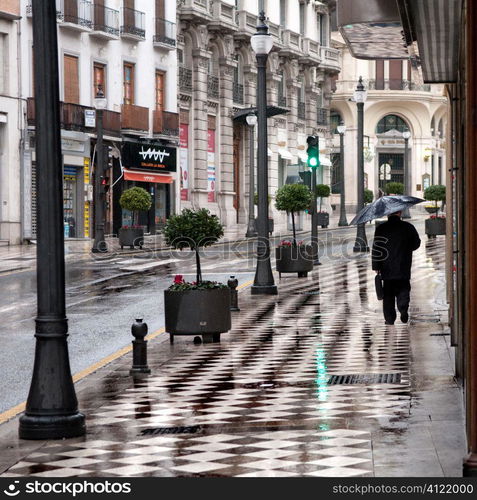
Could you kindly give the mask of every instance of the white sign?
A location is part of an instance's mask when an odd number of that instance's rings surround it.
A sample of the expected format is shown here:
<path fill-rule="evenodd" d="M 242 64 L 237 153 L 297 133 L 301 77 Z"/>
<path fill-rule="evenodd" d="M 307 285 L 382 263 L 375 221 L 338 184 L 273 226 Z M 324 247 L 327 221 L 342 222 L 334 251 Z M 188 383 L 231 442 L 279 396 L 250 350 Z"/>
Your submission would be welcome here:
<path fill-rule="evenodd" d="M 85 125 L 85 127 L 92 127 L 92 128 L 96 127 L 96 111 L 94 110 L 88 110 L 88 109 L 84 111 Z"/>

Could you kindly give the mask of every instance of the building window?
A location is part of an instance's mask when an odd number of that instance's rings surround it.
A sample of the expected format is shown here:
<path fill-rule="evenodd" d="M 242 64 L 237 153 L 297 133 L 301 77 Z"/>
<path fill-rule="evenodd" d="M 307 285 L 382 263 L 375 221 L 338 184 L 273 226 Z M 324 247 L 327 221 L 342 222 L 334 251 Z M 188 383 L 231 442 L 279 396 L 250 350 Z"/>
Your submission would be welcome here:
<path fill-rule="evenodd" d="M 389 60 L 389 90 L 403 90 L 403 66 L 401 60 Z"/>
<path fill-rule="evenodd" d="M 298 105 L 297 114 L 299 119 L 305 120 L 306 116 L 305 92 L 305 84 L 303 78 L 301 78 L 301 83 L 298 95 Z"/>
<path fill-rule="evenodd" d="M 331 110 L 330 115 L 330 129 L 331 133 L 336 134 L 338 133 L 337 128 L 340 123 L 342 120 L 341 114 L 337 111 L 335 110 Z"/>
<path fill-rule="evenodd" d="M 164 100 L 165 78 L 165 74 L 160 71 L 156 71 L 155 82 L 155 109 L 158 111 L 164 111 Z"/>
<path fill-rule="evenodd" d="M 286 14 L 287 0 L 280 0 L 280 24 L 284 29 L 286 26 L 286 22 L 287 18 Z"/>
<path fill-rule="evenodd" d="M 134 97 L 135 93 L 134 89 L 135 69 L 134 64 L 129 63 L 125 63 L 123 69 L 123 98 L 124 104 L 134 104 L 135 100 Z"/>
<path fill-rule="evenodd" d="M 303 35 L 305 34 L 305 10 L 306 6 L 304 3 L 300 3 L 299 6 L 299 16 L 300 30 L 300 34 Z"/>
<path fill-rule="evenodd" d="M 377 60 L 375 64 L 375 89 L 378 90 L 384 90 L 385 86 L 384 77 L 384 60 Z"/>
<path fill-rule="evenodd" d="M 239 104 L 244 104 L 244 96 L 243 73 L 243 65 L 242 58 L 238 53 L 235 57 L 236 62 L 237 60 L 237 65 L 234 69 L 233 82 L 233 102 Z"/>
<path fill-rule="evenodd" d="M 8 57 L 7 54 L 7 34 L 0 34 L 0 93 L 7 93 L 8 91 L 7 64 Z"/>
<path fill-rule="evenodd" d="M 319 41 L 321 46 L 328 46 L 328 37 L 327 20 L 326 16 L 323 14 L 318 14 L 318 20 L 317 18 L 319 30 Z"/>
<path fill-rule="evenodd" d="M 401 133 L 409 129 L 408 125 L 406 123 L 403 119 L 396 115 L 387 115 L 379 121 L 376 130 L 376 134 L 382 134 L 390 131 L 395 130 Z"/>
<path fill-rule="evenodd" d="M 79 104 L 79 77 L 78 58 L 74 56 L 66 55 L 64 57 L 64 102 L 69 103 Z"/>
<path fill-rule="evenodd" d="M 280 187 L 284 185 L 286 181 L 287 175 L 287 167 L 286 160 L 280 157 L 279 156 L 278 165 L 278 177 L 279 175 L 278 182 L 278 186 Z"/>
<path fill-rule="evenodd" d="M 285 107 L 287 106 L 286 89 L 286 85 L 285 72 L 281 70 L 281 77 L 278 83 L 278 106 Z"/>
<path fill-rule="evenodd" d="M 106 97 L 107 94 L 106 91 L 106 65 L 99 63 L 94 63 L 93 70 L 93 99 L 97 95 L 100 87 Z"/>
<path fill-rule="evenodd" d="M 340 153 L 332 153 L 331 156 L 332 167 L 331 168 L 331 190 L 332 194 L 341 194 L 341 186 L 340 163 Z"/>

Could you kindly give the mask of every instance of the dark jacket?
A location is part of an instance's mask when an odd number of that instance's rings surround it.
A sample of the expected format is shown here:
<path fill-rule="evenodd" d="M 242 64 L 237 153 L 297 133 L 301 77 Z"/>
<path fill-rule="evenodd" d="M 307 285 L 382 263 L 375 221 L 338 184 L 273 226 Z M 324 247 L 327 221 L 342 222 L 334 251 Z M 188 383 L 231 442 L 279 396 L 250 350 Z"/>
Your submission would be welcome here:
<path fill-rule="evenodd" d="M 403 221 L 397 216 L 390 216 L 388 220 L 377 227 L 375 233 L 372 251 L 372 266 L 373 270 L 380 270 L 383 280 L 409 280 L 411 276 L 412 252 L 419 248 L 421 242 L 418 234 L 414 226 L 407 222 Z"/>

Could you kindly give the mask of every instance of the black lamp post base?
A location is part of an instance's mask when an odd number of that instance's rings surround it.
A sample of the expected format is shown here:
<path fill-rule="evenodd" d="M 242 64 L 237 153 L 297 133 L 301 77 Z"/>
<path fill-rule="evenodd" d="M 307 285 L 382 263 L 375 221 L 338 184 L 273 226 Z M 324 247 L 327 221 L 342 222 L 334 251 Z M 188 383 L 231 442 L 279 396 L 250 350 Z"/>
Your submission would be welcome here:
<path fill-rule="evenodd" d="M 369 246 L 365 245 L 367 244 L 355 243 L 355 245 L 353 248 L 353 252 L 369 252 Z"/>
<path fill-rule="evenodd" d="M 265 295 L 263 294 L 272 295 L 276 295 L 278 294 L 278 290 L 276 285 L 253 285 L 251 288 L 251 294 L 254 295 Z"/>
<path fill-rule="evenodd" d="M 258 235 L 258 233 L 254 230 L 247 229 L 245 236 L 247 238 L 257 237 Z"/>
<path fill-rule="evenodd" d="M 19 435 L 20 439 L 35 440 L 71 438 L 82 436 L 86 434 L 85 418 L 82 413 L 77 412 L 71 415 L 65 415 L 53 416 L 49 415 L 41 416 L 24 414 L 20 418 Z"/>
<path fill-rule="evenodd" d="M 338 223 L 338 226 L 342 227 L 347 226 L 349 225 L 347 221 L 345 219 L 344 221 L 340 220 Z"/>

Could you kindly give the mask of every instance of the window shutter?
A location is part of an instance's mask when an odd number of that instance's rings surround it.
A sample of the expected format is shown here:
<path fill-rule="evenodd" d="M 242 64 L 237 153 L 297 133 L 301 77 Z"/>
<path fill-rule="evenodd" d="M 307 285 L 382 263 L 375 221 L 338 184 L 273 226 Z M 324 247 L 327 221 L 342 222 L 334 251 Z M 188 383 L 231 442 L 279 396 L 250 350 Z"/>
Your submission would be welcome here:
<path fill-rule="evenodd" d="M 65 55 L 64 58 L 64 101 L 68 103 L 72 103 L 79 104 L 79 79 L 78 62 L 78 58 L 73 56 Z"/>
<path fill-rule="evenodd" d="M 392 90 L 402 90 L 402 60 L 390 60 L 389 65 L 389 75 L 390 83 L 389 88 Z"/>

